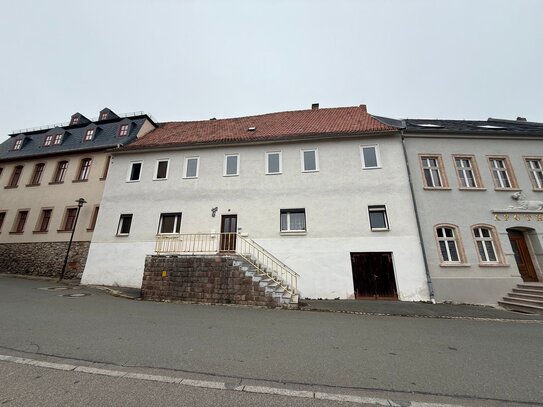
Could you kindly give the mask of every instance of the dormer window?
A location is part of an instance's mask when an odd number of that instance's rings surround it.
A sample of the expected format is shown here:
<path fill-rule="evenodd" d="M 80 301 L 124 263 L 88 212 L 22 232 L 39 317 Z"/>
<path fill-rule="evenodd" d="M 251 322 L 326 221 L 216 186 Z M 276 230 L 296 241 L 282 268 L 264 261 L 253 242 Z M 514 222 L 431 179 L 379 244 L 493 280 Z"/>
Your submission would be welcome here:
<path fill-rule="evenodd" d="M 129 125 L 127 124 L 122 124 L 119 129 L 119 136 L 126 136 L 128 135 Z"/>
<path fill-rule="evenodd" d="M 73 117 L 72 120 L 71 125 L 75 125 L 79 123 L 79 117 Z"/>
<path fill-rule="evenodd" d="M 53 143 L 55 145 L 60 145 L 62 142 L 62 134 L 57 134 L 54 136 Z"/>
<path fill-rule="evenodd" d="M 47 135 L 44 141 L 44 146 L 50 146 L 52 142 L 53 138 L 53 135 Z"/>
<path fill-rule="evenodd" d="M 19 139 L 15 141 L 13 146 L 13 150 L 19 150 L 21 149 L 23 140 L 21 139 Z"/>
<path fill-rule="evenodd" d="M 101 120 L 106 120 L 108 118 L 108 114 L 107 112 L 103 112 L 102 114 L 101 112 L 100 119 Z"/>
<path fill-rule="evenodd" d="M 83 141 L 91 141 L 93 138 L 95 131 L 95 129 L 88 129 L 85 134 Z"/>

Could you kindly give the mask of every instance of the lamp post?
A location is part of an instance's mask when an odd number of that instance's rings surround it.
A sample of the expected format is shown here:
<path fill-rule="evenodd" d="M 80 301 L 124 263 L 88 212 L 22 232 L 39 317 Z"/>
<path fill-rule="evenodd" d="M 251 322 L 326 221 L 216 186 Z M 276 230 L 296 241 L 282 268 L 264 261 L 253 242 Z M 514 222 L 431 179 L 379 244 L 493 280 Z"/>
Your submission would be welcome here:
<path fill-rule="evenodd" d="M 84 198 L 80 198 L 74 202 L 78 203 L 76 215 L 72 229 L 71 235 L 68 246 L 62 270 L 61 269 L 60 275 L 58 281 L 60 282 L 64 277 L 65 271 L 67 264 L 68 259 L 70 250 L 72 243 L 79 215 L 81 208 L 85 203 L 87 203 Z"/>

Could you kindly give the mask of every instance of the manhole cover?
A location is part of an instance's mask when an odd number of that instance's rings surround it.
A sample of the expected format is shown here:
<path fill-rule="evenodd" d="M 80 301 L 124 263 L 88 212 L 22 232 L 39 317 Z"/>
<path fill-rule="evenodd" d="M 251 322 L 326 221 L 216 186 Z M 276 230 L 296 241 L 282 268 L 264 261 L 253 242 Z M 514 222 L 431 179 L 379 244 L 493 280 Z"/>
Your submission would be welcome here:
<path fill-rule="evenodd" d="M 60 294 L 57 296 L 66 297 L 70 297 L 74 298 L 88 296 L 91 294 L 83 293 L 75 293 L 73 294 Z"/>
<path fill-rule="evenodd" d="M 43 287 L 37 288 L 40 290 L 57 291 L 67 290 L 70 288 L 68 287 L 59 286 L 57 287 Z"/>

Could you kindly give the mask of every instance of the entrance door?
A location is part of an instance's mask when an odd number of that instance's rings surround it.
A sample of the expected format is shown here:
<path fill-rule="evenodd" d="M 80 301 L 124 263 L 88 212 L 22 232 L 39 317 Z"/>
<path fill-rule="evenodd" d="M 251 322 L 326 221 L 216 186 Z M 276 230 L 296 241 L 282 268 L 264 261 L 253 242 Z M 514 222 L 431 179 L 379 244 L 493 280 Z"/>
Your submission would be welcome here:
<path fill-rule="evenodd" d="M 393 300 L 398 299 L 391 253 L 351 253 L 351 258 L 355 297 L 357 299 L 388 299 Z"/>
<path fill-rule="evenodd" d="M 538 280 L 537 276 L 523 232 L 512 230 L 508 230 L 508 234 L 519 271 L 524 282 L 537 282 Z"/>
<path fill-rule="evenodd" d="M 237 215 L 222 215 L 221 222 L 221 228 L 220 251 L 235 251 L 236 247 L 237 221 Z"/>

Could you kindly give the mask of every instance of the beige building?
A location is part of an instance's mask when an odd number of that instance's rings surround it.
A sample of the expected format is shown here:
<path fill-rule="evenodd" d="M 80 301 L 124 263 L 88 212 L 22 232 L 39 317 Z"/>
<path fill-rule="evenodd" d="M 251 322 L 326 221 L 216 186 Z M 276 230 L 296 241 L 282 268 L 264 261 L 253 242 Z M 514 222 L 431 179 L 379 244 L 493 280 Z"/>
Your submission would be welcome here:
<path fill-rule="evenodd" d="M 97 217 L 111 159 L 108 150 L 128 143 L 144 135 L 157 126 L 147 114 L 139 113 L 119 116 L 107 108 L 101 111 L 97 119 L 91 121 L 77 112 L 66 125 L 51 126 L 45 129 L 30 129 L 13 133 L 9 139 L 0 145 L 0 185 L 2 189 L 0 196 L 0 272 L 37 275 L 54 275 L 60 272 L 73 230 L 73 241 L 65 277 L 76 277 L 83 271 L 88 249 Z M 86 202 L 78 212 L 78 198 L 83 198 Z"/>

